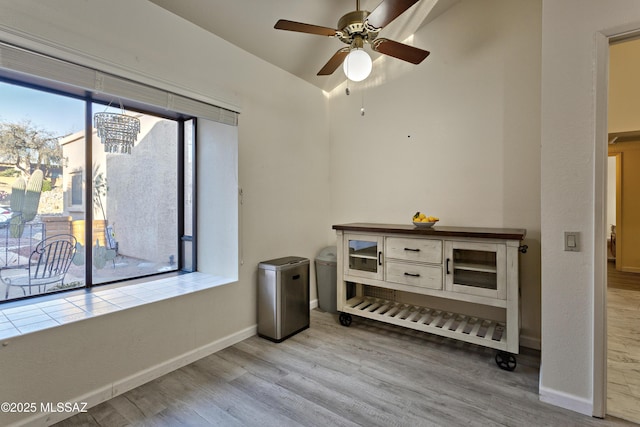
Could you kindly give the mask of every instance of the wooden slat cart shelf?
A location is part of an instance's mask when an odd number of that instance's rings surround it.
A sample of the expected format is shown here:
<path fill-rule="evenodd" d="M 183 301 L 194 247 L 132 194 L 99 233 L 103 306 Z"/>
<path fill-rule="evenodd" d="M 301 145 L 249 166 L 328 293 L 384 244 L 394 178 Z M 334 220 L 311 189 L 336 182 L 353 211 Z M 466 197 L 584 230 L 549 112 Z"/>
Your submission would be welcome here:
<path fill-rule="evenodd" d="M 518 264 L 519 252 L 526 252 L 526 246 L 520 246 L 526 231 L 521 229 L 503 229 L 448 227 L 418 228 L 408 225 L 355 223 L 333 226 L 338 235 L 337 274 L 337 303 L 341 325 L 350 326 L 353 315 L 376 320 L 496 349 L 496 362 L 502 369 L 513 370 L 516 366 L 515 354 L 519 354 L 519 297 Z M 497 320 L 474 314 L 427 306 L 424 296 L 475 305 L 497 308 L 503 315 Z M 395 299 L 396 291 L 403 294 L 402 300 Z"/>

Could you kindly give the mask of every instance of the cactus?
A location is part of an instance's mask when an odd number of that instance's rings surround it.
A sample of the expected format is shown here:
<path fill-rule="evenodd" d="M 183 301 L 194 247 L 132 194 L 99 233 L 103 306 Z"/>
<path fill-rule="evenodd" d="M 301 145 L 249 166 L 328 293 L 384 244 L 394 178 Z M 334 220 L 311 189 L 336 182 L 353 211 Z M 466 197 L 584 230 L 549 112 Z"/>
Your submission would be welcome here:
<path fill-rule="evenodd" d="M 100 240 L 96 240 L 96 244 L 93 251 L 93 261 L 94 265 L 97 269 L 101 269 L 105 267 L 106 263 L 106 254 L 105 250 L 106 248 L 102 246 L 100 246 L 99 241 Z"/>
<path fill-rule="evenodd" d="M 21 213 L 24 202 L 26 186 L 26 181 L 21 177 L 14 181 L 12 187 L 10 203 L 10 207 L 12 212 Z"/>
<path fill-rule="evenodd" d="M 31 176 L 25 187 L 24 179 L 20 178 L 14 182 L 12 189 L 11 204 L 13 215 L 10 221 L 10 235 L 13 239 L 21 237 L 24 230 L 25 223 L 31 221 L 35 218 L 38 209 L 43 180 L 43 172 L 40 170 L 35 170 Z M 14 190 L 16 194 L 14 202 Z"/>
<path fill-rule="evenodd" d="M 10 228 L 9 232 L 11 237 L 19 237 L 22 235 L 23 227 L 21 217 L 25 198 L 26 182 L 23 177 L 20 177 L 15 180 L 12 186 L 10 205 L 12 216 L 10 222 Z"/>
<path fill-rule="evenodd" d="M 101 269 L 105 267 L 107 261 L 113 261 L 116 256 L 116 251 L 100 245 L 99 240 L 96 240 L 96 244 L 93 249 L 93 261 L 94 265 L 97 269 Z"/>
<path fill-rule="evenodd" d="M 78 242 L 76 244 L 76 251 L 72 260 L 73 263 L 78 266 L 84 265 L 85 261 L 85 257 L 84 248 L 82 244 Z"/>
<path fill-rule="evenodd" d="M 36 216 L 43 184 L 43 172 L 40 170 L 35 170 L 31 176 L 28 182 L 25 194 L 25 198 L 22 213 L 22 219 L 25 223 L 33 220 Z"/>

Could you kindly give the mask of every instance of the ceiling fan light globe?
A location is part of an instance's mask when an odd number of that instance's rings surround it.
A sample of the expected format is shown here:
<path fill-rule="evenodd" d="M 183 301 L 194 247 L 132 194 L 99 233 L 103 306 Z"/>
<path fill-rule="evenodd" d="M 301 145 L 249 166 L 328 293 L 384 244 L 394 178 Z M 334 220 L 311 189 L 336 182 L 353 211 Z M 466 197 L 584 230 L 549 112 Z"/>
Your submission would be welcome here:
<path fill-rule="evenodd" d="M 372 61 L 369 55 L 363 50 L 357 49 L 351 51 L 347 56 L 343 64 L 343 69 L 345 74 L 349 80 L 356 82 L 362 81 L 368 77 L 372 70 Z"/>

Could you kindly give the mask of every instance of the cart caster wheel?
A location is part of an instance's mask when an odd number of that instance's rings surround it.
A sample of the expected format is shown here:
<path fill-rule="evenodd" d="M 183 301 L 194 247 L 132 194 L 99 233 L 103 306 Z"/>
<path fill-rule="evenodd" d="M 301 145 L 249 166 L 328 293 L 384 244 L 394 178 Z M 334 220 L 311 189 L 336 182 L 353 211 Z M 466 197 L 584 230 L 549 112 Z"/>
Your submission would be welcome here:
<path fill-rule="evenodd" d="M 351 325 L 352 321 L 352 316 L 349 314 L 344 313 L 340 313 L 339 318 L 340 324 L 343 326 L 347 327 Z"/>
<path fill-rule="evenodd" d="M 498 366 L 503 370 L 512 371 L 516 368 L 517 364 L 516 359 L 514 355 L 509 353 L 500 351 L 495 355 L 495 360 Z"/>

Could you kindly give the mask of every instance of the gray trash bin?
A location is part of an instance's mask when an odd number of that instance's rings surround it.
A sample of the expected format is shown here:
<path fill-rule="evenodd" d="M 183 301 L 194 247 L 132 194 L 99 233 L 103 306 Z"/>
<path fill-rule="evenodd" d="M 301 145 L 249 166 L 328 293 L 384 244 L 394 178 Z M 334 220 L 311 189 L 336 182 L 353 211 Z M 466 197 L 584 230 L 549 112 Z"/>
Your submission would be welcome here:
<path fill-rule="evenodd" d="M 293 335 L 309 327 L 310 319 L 309 280 L 309 259 L 295 256 L 290 256 L 259 262 L 258 281 L 258 335 L 276 342 L 280 342 Z"/>
<path fill-rule="evenodd" d="M 330 246 L 321 250 L 315 259 L 316 279 L 318 298 L 318 304 L 320 309 L 331 313 L 337 313 L 337 296 L 336 292 L 337 284 L 337 250 L 336 246 Z"/>

